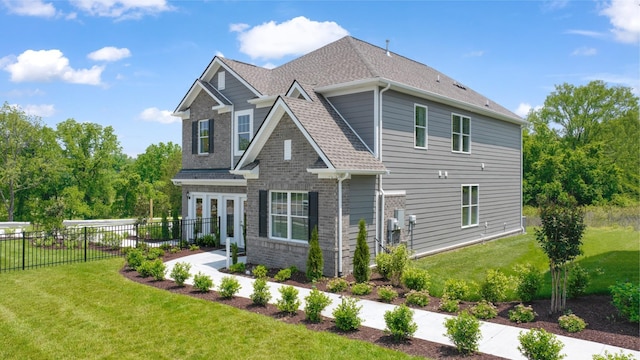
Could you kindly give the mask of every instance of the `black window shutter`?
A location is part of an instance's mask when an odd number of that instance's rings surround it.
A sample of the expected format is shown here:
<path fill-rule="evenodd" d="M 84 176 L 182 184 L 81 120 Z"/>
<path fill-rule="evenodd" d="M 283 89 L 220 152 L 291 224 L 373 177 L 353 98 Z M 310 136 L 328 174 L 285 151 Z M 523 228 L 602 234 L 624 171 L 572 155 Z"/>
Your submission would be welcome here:
<path fill-rule="evenodd" d="M 214 152 L 214 119 L 209 119 L 208 126 L 209 124 L 209 152 L 212 153 Z"/>
<path fill-rule="evenodd" d="M 198 144 L 199 140 L 198 131 L 198 121 L 194 121 L 192 124 L 192 154 L 198 154 Z"/>
<path fill-rule="evenodd" d="M 268 216 L 268 191 L 264 190 L 259 190 L 259 237 L 267 237 L 268 228 L 267 224 Z"/>
<path fill-rule="evenodd" d="M 309 192 L 308 195 L 309 204 L 308 213 L 308 221 L 309 225 L 308 230 L 309 239 L 311 239 L 311 234 L 313 230 L 318 224 L 318 192 Z"/>

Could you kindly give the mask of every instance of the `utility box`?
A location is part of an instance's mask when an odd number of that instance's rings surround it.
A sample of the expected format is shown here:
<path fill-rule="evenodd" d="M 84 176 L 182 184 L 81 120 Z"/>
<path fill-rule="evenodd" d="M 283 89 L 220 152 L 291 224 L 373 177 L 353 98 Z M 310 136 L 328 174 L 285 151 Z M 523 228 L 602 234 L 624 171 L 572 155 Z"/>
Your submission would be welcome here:
<path fill-rule="evenodd" d="M 394 216 L 397 220 L 397 225 L 399 229 L 404 229 L 405 225 L 405 210 L 403 209 L 395 209 L 394 212 Z"/>
<path fill-rule="evenodd" d="M 415 225 L 416 223 L 416 215 L 409 215 L 408 220 L 411 225 Z"/>

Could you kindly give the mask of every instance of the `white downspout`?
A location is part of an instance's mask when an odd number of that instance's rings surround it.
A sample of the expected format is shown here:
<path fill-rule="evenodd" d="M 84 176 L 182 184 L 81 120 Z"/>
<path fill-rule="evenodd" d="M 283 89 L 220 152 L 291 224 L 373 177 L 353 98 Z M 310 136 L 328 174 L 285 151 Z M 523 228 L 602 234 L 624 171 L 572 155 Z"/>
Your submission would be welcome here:
<path fill-rule="evenodd" d="M 385 198 L 385 193 L 383 188 L 383 184 L 382 173 L 378 177 L 378 188 L 380 196 L 379 206 L 377 210 L 378 224 L 376 228 L 376 236 L 380 242 L 380 246 L 384 246 L 384 220 Z M 378 129 L 378 160 L 382 163 L 382 132 L 383 118 L 382 114 L 383 104 L 383 93 L 390 89 L 391 83 L 387 83 L 387 86 L 379 92 L 378 113 L 378 122 L 379 120 Z M 376 243 L 376 250 L 378 246 Z"/>
<path fill-rule="evenodd" d="M 338 278 L 343 276 L 343 221 L 343 197 L 342 184 L 345 179 L 349 177 L 347 173 L 337 176 L 338 184 L 338 239 Z"/>
<path fill-rule="evenodd" d="M 521 154 L 520 163 L 520 226 L 522 234 L 526 234 L 526 228 L 522 225 L 524 225 L 522 220 L 523 216 L 523 161 L 523 136 L 522 132 L 523 132 L 524 125 L 521 125 L 520 130 L 521 145 L 520 150 Z"/>

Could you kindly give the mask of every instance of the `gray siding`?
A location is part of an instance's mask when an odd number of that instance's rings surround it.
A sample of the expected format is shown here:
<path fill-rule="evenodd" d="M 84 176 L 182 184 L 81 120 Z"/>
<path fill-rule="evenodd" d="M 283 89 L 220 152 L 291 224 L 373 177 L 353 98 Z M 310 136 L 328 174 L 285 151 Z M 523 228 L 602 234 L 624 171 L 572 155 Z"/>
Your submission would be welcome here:
<path fill-rule="evenodd" d="M 374 91 L 365 92 L 333 97 L 329 98 L 329 100 L 345 119 L 368 147 L 373 151 L 375 142 L 375 135 L 374 131 L 375 127 L 374 110 L 375 112 L 374 99 Z"/>
<path fill-rule="evenodd" d="M 521 209 L 521 155 L 520 150 L 521 130 L 519 125 L 512 124 L 390 91 L 383 95 L 383 161 L 391 174 L 383 176 L 383 187 L 385 191 L 406 190 L 406 215 L 417 215 L 417 223 L 414 233 L 415 250 L 418 254 L 520 229 Z M 479 184 L 479 226 L 461 229 L 461 188 L 463 184 Z M 451 148 L 451 112 L 471 117 L 471 154 L 452 153 Z M 428 106 L 428 149 L 414 149 L 414 129 L 413 108 L 415 103 Z M 439 173 L 447 171 L 448 177 L 439 177 Z"/>
<path fill-rule="evenodd" d="M 348 238 L 350 251 L 355 251 L 359 229 L 359 223 L 360 219 L 364 219 L 367 225 L 367 243 L 369 247 L 372 262 L 375 255 L 375 216 L 376 176 L 353 176 L 349 181 L 349 208 L 348 212 L 349 216 L 349 231 Z M 349 268 L 347 272 L 351 272 L 353 268 Z"/>

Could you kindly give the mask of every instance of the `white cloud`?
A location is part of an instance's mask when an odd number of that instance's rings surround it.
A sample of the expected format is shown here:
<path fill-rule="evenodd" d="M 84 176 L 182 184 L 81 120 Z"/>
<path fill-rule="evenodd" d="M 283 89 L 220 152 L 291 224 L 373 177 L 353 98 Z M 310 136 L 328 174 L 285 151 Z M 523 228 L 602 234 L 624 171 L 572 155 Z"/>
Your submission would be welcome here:
<path fill-rule="evenodd" d="M 216 51 L 215 56 L 224 58 L 225 57 L 223 53 L 219 51 Z"/>
<path fill-rule="evenodd" d="M 601 38 L 606 37 L 604 33 L 594 31 L 586 30 L 573 29 L 571 30 L 567 30 L 566 32 L 567 34 L 571 34 L 585 36 L 595 38 Z"/>
<path fill-rule="evenodd" d="M 120 19 L 138 19 L 146 15 L 151 15 L 160 13 L 165 11 L 169 11 L 173 9 L 170 5 L 168 5 L 166 0 L 72 0 L 71 2 L 74 6 L 87 13 L 94 16 L 119 18 Z"/>
<path fill-rule="evenodd" d="M 526 103 L 520 103 L 518 107 L 514 112 L 514 113 L 523 118 L 525 118 L 529 113 L 532 110 L 536 111 L 542 108 L 542 106 L 540 105 L 533 107 L 530 104 Z"/>
<path fill-rule="evenodd" d="M 32 116 L 45 117 L 50 117 L 54 115 L 56 111 L 54 105 L 50 104 L 30 105 L 32 104 L 23 106 L 24 112 L 28 115 Z"/>
<path fill-rule="evenodd" d="M 601 80 L 607 83 L 612 84 L 623 86 L 631 88 L 636 95 L 640 94 L 640 80 L 638 77 L 623 75 L 607 73 L 601 73 L 597 74 L 594 74 L 582 77 L 587 81 Z"/>
<path fill-rule="evenodd" d="M 568 5 L 569 1 L 567 0 L 545 0 L 543 3 L 543 9 L 550 11 L 558 10 L 564 8 Z"/>
<path fill-rule="evenodd" d="M 250 25 L 242 23 L 239 23 L 235 24 L 231 24 L 229 28 L 229 31 L 232 32 L 242 32 L 251 27 L 250 26 Z"/>
<path fill-rule="evenodd" d="M 8 9 L 10 13 L 26 16 L 43 17 L 54 17 L 56 14 L 56 10 L 54 6 L 50 3 L 45 3 L 41 0 L 4 0 L 3 2 Z"/>
<path fill-rule="evenodd" d="M 346 30 L 334 22 L 319 22 L 310 20 L 301 16 L 278 24 L 274 21 L 267 22 L 249 29 L 236 25 L 235 28 L 244 30 L 234 30 L 239 33 L 238 38 L 240 42 L 240 51 L 248 55 L 252 58 L 269 59 L 279 59 L 285 56 L 297 56 L 305 54 L 349 34 Z"/>
<path fill-rule="evenodd" d="M 482 56 L 487 52 L 483 50 L 475 50 L 477 51 L 472 51 L 468 53 L 464 54 L 464 57 L 480 57 Z"/>
<path fill-rule="evenodd" d="M 637 44 L 640 39 L 640 1 L 636 0 L 611 0 L 611 2 L 599 13 L 608 17 L 613 27 L 611 30 L 617 40 L 621 42 Z"/>
<path fill-rule="evenodd" d="M 597 54 L 597 49 L 593 48 L 583 47 L 581 47 L 574 50 L 571 55 L 576 56 L 592 56 Z"/>
<path fill-rule="evenodd" d="M 125 48 L 108 47 L 104 47 L 89 54 L 88 53 L 88 58 L 95 61 L 105 61 L 109 62 L 113 61 L 117 61 L 131 56 L 131 53 L 129 49 Z"/>
<path fill-rule="evenodd" d="M 69 59 L 65 57 L 61 51 L 56 49 L 51 50 L 28 50 L 19 55 L 15 61 L 3 66 L 3 69 L 11 74 L 11 81 L 16 82 L 45 82 L 59 80 L 66 82 L 78 84 L 101 85 L 101 76 L 104 66 L 94 66 L 89 69 L 74 69 L 69 66 Z"/>
<path fill-rule="evenodd" d="M 167 110 L 161 110 L 155 107 L 151 107 L 144 110 L 139 114 L 139 119 L 150 122 L 156 122 L 164 124 L 178 123 L 182 121 L 179 117 L 171 116 L 172 112 Z"/>

